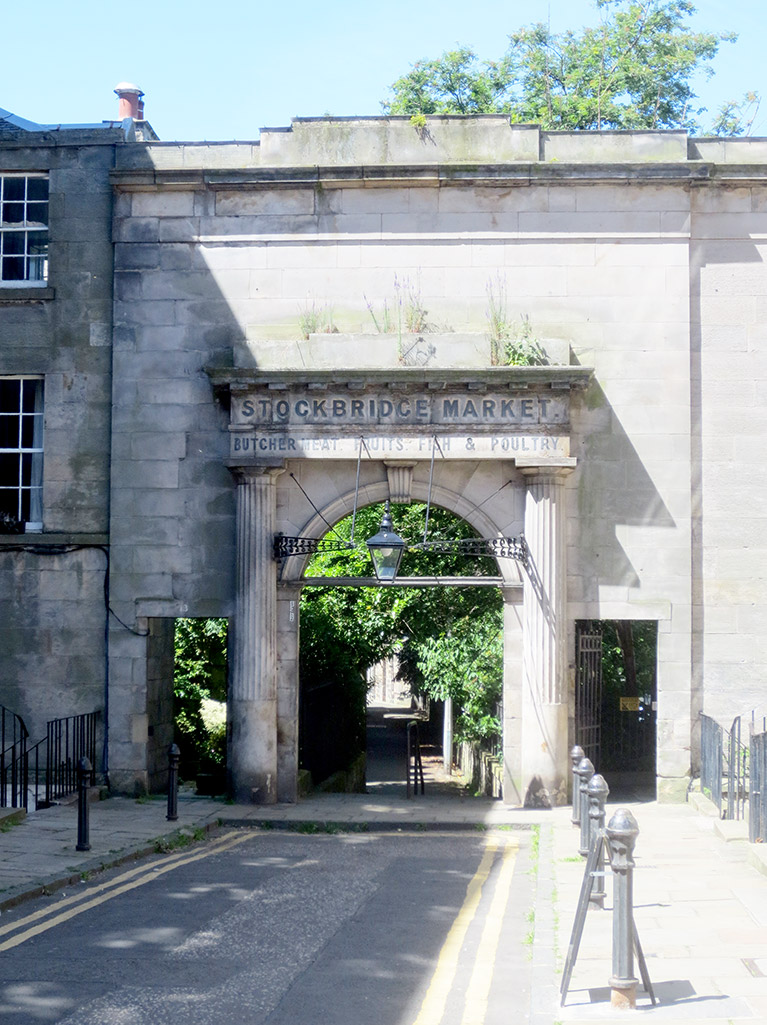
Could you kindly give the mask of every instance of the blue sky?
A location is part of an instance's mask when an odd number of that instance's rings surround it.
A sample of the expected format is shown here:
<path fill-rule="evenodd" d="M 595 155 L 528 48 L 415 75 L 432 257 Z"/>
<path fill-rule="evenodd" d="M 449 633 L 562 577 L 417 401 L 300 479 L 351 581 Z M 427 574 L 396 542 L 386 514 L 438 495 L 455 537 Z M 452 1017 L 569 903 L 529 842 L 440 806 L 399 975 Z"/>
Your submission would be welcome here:
<path fill-rule="evenodd" d="M 164 140 L 257 139 L 259 127 L 288 125 L 292 116 L 378 114 L 392 82 L 420 58 L 434 57 L 459 43 L 472 45 L 482 57 L 497 58 L 504 52 L 507 34 L 523 24 L 550 19 L 555 31 L 597 20 L 591 0 L 388 0 L 384 5 L 345 0 L 293 0 L 289 2 L 229 0 L 218 5 L 202 0 L 157 0 L 153 3 L 100 0 L 39 0 L 31 7 L 6 3 L 0 21 L 4 57 L 0 66 L 0 107 L 37 122 L 92 122 L 116 117 L 117 100 L 112 91 L 118 81 L 132 81 L 145 91 L 146 115 Z M 739 98 L 751 88 L 764 96 L 753 134 L 767 135 L 767 74 L 763 51 L 767 27 L 766 0 L 696 0 L 695 29 L 740 34 L 737 44 L 722 43 L 713 80 L 696 82 L 701 104 L 714 112 L 723 100 Z"/>

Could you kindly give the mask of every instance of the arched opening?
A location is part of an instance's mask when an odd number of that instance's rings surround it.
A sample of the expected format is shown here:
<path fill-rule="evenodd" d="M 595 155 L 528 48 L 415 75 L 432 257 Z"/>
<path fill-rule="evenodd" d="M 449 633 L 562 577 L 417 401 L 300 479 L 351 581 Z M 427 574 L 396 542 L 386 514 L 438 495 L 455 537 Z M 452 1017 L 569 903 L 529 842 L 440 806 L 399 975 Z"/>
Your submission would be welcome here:
<path fill-rule="evenodd" d="M 302 588 L 299 670 L 299 767 L 317 782 L 331 777 L 330 786 L 355 790 L 365 788 L 365 712 L 370 670 L 383 662 L 395 663 L 398 689 L 434 712 L 432 716 L 418 714 L 430 747 L 438 750 L 443 738 L 441 715 L 447 698 L 454 710 L 453 736 L 456 742 L 497 757 L 502 736 L 503 650 L 503 609 L 498 562 L 490 556 L 473 557 L 453 551 L 434 552 L 417 547 L 425 535 L 427 508 L 421 501 L 392 507 L 393 527 L 408 544 L 395 585 L 364 586 L 373 573 L 364 540 L 378 532 L 383 506 L 375 502 L 358 510 L 356 516 L 344 516 L 325 535 L 326 539 L 354 540 L 357 546 L 349 551 L 320 551 L 306 565 L 303 578 L 312 582 Z M 428 539 L 455 541 L 478 536 L 469 523 L 446 508 L 431 505 L 428 515 Z M 403 745 L 399 779 L 405 785 L 406 765 Z"/>

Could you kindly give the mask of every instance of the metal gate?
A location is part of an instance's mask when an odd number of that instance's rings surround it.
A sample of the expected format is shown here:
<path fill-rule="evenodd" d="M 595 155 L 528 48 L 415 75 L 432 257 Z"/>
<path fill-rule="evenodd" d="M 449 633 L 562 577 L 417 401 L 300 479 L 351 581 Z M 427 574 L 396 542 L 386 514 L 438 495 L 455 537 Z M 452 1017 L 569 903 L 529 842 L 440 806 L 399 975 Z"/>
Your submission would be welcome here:
<path fill-rule="evenodd" d="M 575 728 L 575 743 L 580 745 L 597 770 L 599 769 L 601 742 L 602 682 L 602 631 L 598 624 L 591 621 L 577 621 L 576 626 Z"/>

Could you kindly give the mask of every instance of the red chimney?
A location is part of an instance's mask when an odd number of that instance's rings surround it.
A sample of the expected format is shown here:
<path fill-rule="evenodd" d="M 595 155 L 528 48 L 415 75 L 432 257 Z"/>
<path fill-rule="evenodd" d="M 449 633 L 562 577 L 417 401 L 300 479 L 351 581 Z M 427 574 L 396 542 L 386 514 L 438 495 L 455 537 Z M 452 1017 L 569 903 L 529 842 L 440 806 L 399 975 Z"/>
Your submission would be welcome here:
<path fill-rule="evenodd" d="M 144 116 L 143 91 L 131 83 L 124 82 L 118 84 L 114 90 L 119 99 L 118 114 L 118 120 L 123 120 L 127 118 L 131 118 L 135 120 L 143 120 Z"/>

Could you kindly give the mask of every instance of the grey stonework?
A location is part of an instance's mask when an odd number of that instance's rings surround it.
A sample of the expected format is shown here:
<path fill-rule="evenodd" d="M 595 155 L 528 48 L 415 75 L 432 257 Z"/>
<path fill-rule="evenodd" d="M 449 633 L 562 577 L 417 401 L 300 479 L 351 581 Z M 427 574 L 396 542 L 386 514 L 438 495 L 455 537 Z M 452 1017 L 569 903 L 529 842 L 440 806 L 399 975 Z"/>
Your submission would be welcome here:
<path fill-rule="evenodd" d="M 572 732 L 575 621 L 587 619 L 655 620 L 658 624 L 658 793 L 680 799 L 696 763 L 695 728 L 701 708 L 724 720 L 765 702 L 767 571 L 761 512 L 765 490 L 757 462 L 764 435 L 767 184 L 764 140 L 690 140 L 684 132 L 545 133 L 498 118 L 432 118 L 422 134 L 406 118 L 300 119 L 288 130 L 264 130 L 259 144 L 129 143 L 108 134 L 88 146 L 1 137 L 0 167 L 51 168 L 51 297 L 12 301 L 0 291 L 0 373 L 41 373 L 46 377 L 45 540 L 61 531 L 109 544 L 112 616 L 109 625 L 110 780 L 122 789 L 160 785 L 162 748 L 169 737 L 169 637 L 177 616 L 227 616 L 238 630 L 234 439 L 241 425 L 230 421 L 229 402 L 250 387 L 243 375 L 299 370 L 317 385 L 323 373 L 342 371 L 349 387 L 370 388 L 376 370 L 404 389 L 406 370 L 463 375 L 461 387 L 482 390 L 492 350 L 488 334 L 488 289 L 503 290 L 508 321 L 528 321 L 553 363 L 594 369 L 585 391 L 572 391 L 556 536 L 540 543 L 557 620 L 545 714 L 536 717 L 547 738 L 528 733 L 539 698 L 521 680 L 534 669 L 529 640 L 548 620 L 519 604 L 519 566 L 500 567 L 508 593 L 505 611 L 505 798 L 521 802 L 542 771 L 546 800 L 560 797 Z M 0 537 L 0 571 L 14 582 L 4 702 L 33 716 L 25 665 L 46 678 L 45 693 L 73 693 L 84 712 L 104 693 L 104 607 L 99 585 L 101 551 L 74 551 L 50 557 L 1 552 L 12 539 Z M 531 514 L 530 462 L 510 449 L 504 457 L 437 461 L 433 496 L 484 533 L 518 534 Z M 276 749 L 268 742 L 269 797 L 292 798 L 295 785 L 299 560 L 290 560 L 264 608 L 276 609 Z M 348 457 L 292 453 L 275 445 L 260 462 L 286 464 L 330 521 L 352 509 L 355 467 Z M 326 528 L 286 472 L 275 479 L 275 530 L 322 535 Z M 378 457 L 362 466 L 360 500 L 387 498 L 386 475 Z M 426 498 L 430 468 L 427 455 L 412 466 L 411 496 Z M 408 333 L 406 305 L 424 309 L 428 330 Z M 370 308 L 382 323 L 385 304 L 395 320 L 378 336 Z M 259 646 L 251 640 L 237 657 L 246 668 Z M 251 752 L 239 760 L 258 779 Z M 66 643 L 70 624 L 88 624 Z M 72 666 L 56 655 L 66 645 Z"/>
<path fill-rule="evenodd" d="M 104 586 L 107 570 L 110 415 L 111 401 L 112 257 L 111 233 L 112 193 L 108 177 L 122 133 L 116 129 L 4 132 L 0 140 L 0 173 L 19 171 L 48 172 L 50 196 L 49 276 L 46 288 L 0 287 L 0 375 L 41 375 L 44 379 L 44 452 L 43 534 L 0 535 L 0 601 L 3 611 L 0 628 L 0 702 L 23 717 L 34 742 L 44 736 L 47 719 L 103 709 L 106 667 Z"/>

